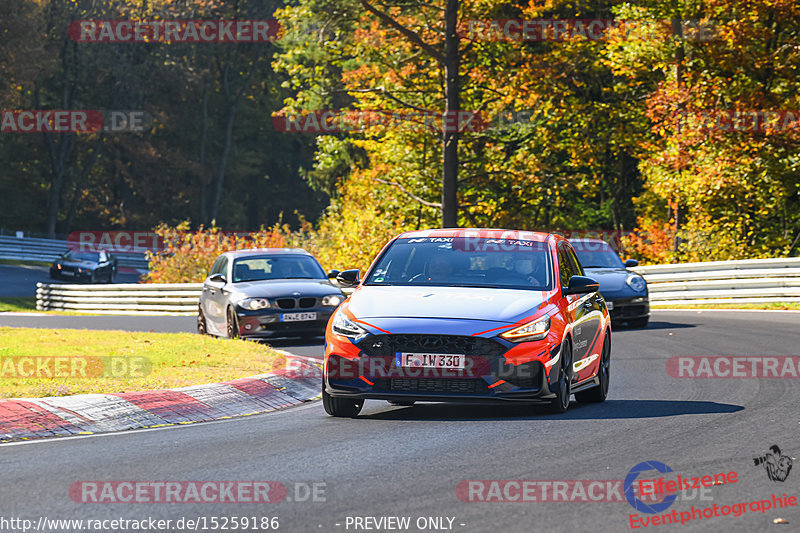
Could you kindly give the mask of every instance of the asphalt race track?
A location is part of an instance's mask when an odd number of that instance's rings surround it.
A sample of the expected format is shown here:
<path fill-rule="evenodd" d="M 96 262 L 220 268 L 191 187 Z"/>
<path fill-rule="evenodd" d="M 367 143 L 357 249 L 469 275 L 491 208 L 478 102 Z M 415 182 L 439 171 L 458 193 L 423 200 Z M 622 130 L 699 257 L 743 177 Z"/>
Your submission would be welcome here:
<path fill-rule="evenodd" d="M 800 476 L 797 465 L 784 482 L 770 481 L 764 467 L 753 463 L 776 443 L 787 457 L 800 458 L 799 420 L 800 390 L 797 379 L 675 379 L 665 372 L 666 359 L 672 356 L 763 356 L 796 355 L 800 352 L 800 314 L 777 312 L 686 312 L 658 311 L 647 330 L 615 330 L 610 397 L 603 405 L 579 405 L 574 401 L 565 416 L 550 415 L 529 406 L 471 406 L 423 404 L 412 407 L 392 407 L 382 402 L 368 402 L 358 419 L 334 419 L 326 416 L 319 402 L 286 411 L 207 424 L 7 445 L 0 450 L 3 483 L 15 490 L 4 491 L 3 516 L 33 519 L 173 519 L 170 531 L 183 531 L 173 522 L 182 517 L 190 519 L 220 517 L 279 517 L 279 531 L 393 531 L 386 523 L 356 522 L 356 517 L 411 517 L 410 531 L 431 530 L 431 522 L 415 527 L 419 517 L 452 517 L 452 530 L 468 532 L 499 531 L 630 531 L 629 515 L 660 516 L 638 512 L 624 501 L 489 502 L 461 501 L 456 490 L 462 480 L 624 480 L 630 469 L 642 461 L 661 461 L 686 478 L 736 471 L 736 482 L 699 491 L 687 491 L 663 513 L 680 512 L 771 499 L 771 494 L 797 496 Z M 69 494 L 71 484 L 85 480 L 120 481 L 279 481 L 287 488 L 287 499 L 277 503 L 75 503 Z M 761 512 L 757 506 L 743 514 L 697 519 L 682 525 L 651 525 L 647 531 L 796 531 L 800 523 L 798 506 Z M 321 353 L 322 346 L 294 346 L 288 341 L 284 349 Z M 313 483 L 318 483 L 317 502 L 305 497 Z M 491 494 L 489 483 L 473 494 L 473 499 Z M 0 317 L 0 326 L 17 320 L 30 317 Z M 144 317 L 127 325 L 139 329 Z M 788 520 L 788 525 L 773 525 L 775 519 Z M 508 489 L 508 497 L 520 496 L 518 490 Z M 659 477 L 651 470 L 647 479 Z"/>

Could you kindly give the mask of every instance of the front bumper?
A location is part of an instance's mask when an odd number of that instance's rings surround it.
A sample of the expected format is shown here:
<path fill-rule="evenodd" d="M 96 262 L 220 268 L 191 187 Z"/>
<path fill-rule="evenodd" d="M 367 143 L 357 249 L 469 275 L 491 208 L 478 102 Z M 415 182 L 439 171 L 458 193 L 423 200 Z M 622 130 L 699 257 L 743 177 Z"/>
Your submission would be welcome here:
<path fill-rule="evenodd" d="M 93 271 L 89 271 L 84 269 L 79 273 L 74 267 L 64 267 L 60 270 L 52 267 L 50 269 L 50 277 L 54 279 L 60 279 L 80 281 L 90 281 L 92 277 Z"/>
<path fill-rule="evenodd" d="M 298 310 L 293 312 L 276 309 L 270 309 L 258 311 L 248 311 L 238 310 L 237 314 L 240 338 L 263 338 L 289 336 L 323 335 L 328 321 L 336 308 L 328 307 L 317 307 Z M 316 313 L 316 320 L 288 321 L 281 321 L 281 315 L 299 313 Z"/>
<path fill-rule="evenodd" d="M 330 396 L 358 399 L 370 399 L 406 401 L 461 402 L 479 403 L 548 401 L 554 396 L 548 376 L 554 380 L 558 372 L 550 372 L 546 364 L 557 359 L 560 347 L 558 343 L 549 354 L 540 346 L 531 346 L 531 351 L 538 351 L 542 357 L 516 365 L 509 364 L 502 352 L 488 355 L 466 355 L 466 369 L 461 370 L 397 367 L 395 356 L 362 353 L 356 358 L 343 357 L 333 353 L 326 358 L 324 377 L 325 390 Z"/>
<path fill-rule="evenodd" d="M 613 308 L 609 312 L 612 321 L 622 321 L 646 318 L 650 316 L 649 298 L 646 296 L 642 297 L 617 299 L 606 298 L 613 304 Z"/>

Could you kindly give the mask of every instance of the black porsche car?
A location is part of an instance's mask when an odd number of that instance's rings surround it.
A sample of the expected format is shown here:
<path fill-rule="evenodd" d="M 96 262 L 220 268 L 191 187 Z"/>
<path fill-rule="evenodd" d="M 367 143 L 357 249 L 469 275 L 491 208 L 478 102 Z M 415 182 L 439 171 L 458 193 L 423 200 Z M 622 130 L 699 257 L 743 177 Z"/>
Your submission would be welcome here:
<path fill-rule="evenodd" d="M 638 261 L 630 258 L 624 262 L 610 245 L 601 239 L 570 239 L 586 274 L 599 282 L 601 294 L 605 297 L 612 320 L 616 323 L 624 323 L 632 327 L 646 327 L 649 321 L 650 311 L 647 283 L 642 276 L 627 269 L 638 266 Z"/>
<path fill-rule="evenodd" d="M 92 283 L 114 283 L 118 269 L 118 263 L 116 257 L 109 252 L 103 250 L 99 251 L 85 251 L 69 250 L 51 264 L 49 274 L 51 279 L 80 281 Z"/>
<path fill-rule="evenodd" d="M 302 337 L 322 336 L 329 318 L 345 297 L 340 289 L 331 282 L 317 260 L 307 251 L 300 249 L 251 249 L 224 253 L 215 261 L 204 284 L 199 303 L 197 329 L 199 333 L 231 338 Z"/>

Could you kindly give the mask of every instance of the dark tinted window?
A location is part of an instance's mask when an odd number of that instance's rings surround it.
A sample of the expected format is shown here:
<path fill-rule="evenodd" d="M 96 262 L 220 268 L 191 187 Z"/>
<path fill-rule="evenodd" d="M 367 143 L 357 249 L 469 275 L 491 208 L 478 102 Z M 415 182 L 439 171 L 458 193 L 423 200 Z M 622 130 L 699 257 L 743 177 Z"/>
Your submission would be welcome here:
<path fill-rule="evenodd" d="M 562 242 L 558 247 L 558 253 L 559 271 L 561 286 L 566 288 L 569 284 L 569 279 L 574 275 L 580 275 L 581 273 L 577 265 L 573 255 L 566 244 Z"/>
<path fill-rule="evenodd" d="M 68 260 L 81 261 L 98 262 L 100 255 L 98 252 L 79 252 L 69 251 L 64 255 L 64 259 Z"/>
<path fill-rule="evenodd" d="M 581 265 L 585 268 L 623 268 L 624 264 L 614 250 L 608 244 L 601 242 L 572 242 L 573 246 L 580 260 Z"/>
<path fill-rule="evenodd" d="M 217 259 L 208 275 L 220 274 L 226 275 L 227 265 L 227 257 L 222 256 Z"/>
<path fill-rule="evenodd" d="M 425 238 L 397 239 L 382 256 L 365 281 L 369 285 L 425 285 L 448 286 L 500 287 L 548 290 L 554 285 L 549 248 L 545 243 L 507 239 L 461 238 Z"/>

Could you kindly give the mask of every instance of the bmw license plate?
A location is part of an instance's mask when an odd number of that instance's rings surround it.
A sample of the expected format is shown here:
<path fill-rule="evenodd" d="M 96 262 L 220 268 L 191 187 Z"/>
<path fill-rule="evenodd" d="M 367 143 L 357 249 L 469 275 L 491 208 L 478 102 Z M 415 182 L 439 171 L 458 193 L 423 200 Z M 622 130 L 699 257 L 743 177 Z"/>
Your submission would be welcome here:
<path fill-rule="evenodd" d="M 71 271 L 62 271 L 61 274 L 62 276 L 69 277 L 73 277 L 75 276 L 75 272 Z"/>
<path fill-rule="evenodd" d="M 465 369 L 465 355 L 461 354 L 439 354 L 417 353 L 403 353 L 396 353 L 396 363 L 398 367 L 438 368 L 445 369 Z"/>
<path fill-rule="evenodd" d="M 317 318 L 317 312 L 308 312 L 306 313 L 287 313 L 281 315 L 281 321 L 284 322 L 311 321 L 318 319 Z"/>

